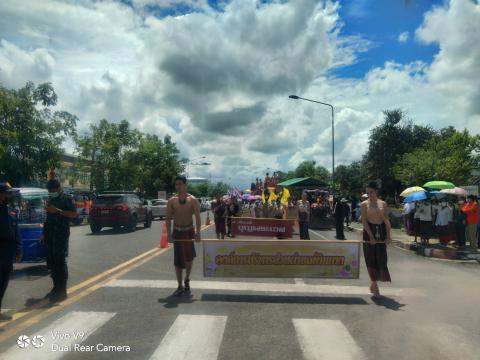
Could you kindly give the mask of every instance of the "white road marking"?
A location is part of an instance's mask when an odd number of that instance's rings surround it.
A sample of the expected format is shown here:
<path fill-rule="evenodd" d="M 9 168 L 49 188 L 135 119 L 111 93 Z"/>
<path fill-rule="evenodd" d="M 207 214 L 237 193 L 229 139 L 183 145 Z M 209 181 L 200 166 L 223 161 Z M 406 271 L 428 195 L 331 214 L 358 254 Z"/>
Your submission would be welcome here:
<path fill-rule="evenodd" d="M 47 360 L 58 359 L 65 355 L 65 350 L 61 351 L 51 351 L 55 349 L 65 349 L 69 348 L 73 352 L 75 344 L 80 344 L 86 340 L 89 336 L 115 316 L 115 313 L 101 312 L 75 312 L 68 313 L 61 318 L 53 322 L 46 327 L 36 332 L 29 335 L 30 343 L 28 347 L 21 349 L 16 344 L 0 357 L 3 360 L 25 360 L 23 359 Z M 32 342 L 34 335 L 44 336 L 45 342 L 42 347 L 36 348 Z"/>
<path fill-rule="evenodd" d="M 153 354 L 150 359 L 153 360 L 176 360 L 180 359 L 185 360 L 191 359 L 200 360 L 213 360 L 217 359 L 227 320 L 227 316 L 193 315 L 185 315 L 183 314 L 178 316 Z"/>
<path fill-rule="evenodd" d="M 370 292 L 367 286 L 329 285 L 308 284 L 270 283 L 225 281 L 197 281 L 193 280 L 191 285 L 194 290 L 211 290 L 252 292 L 284 293 L 307 293 L 317 295 L 350 295 L 371 296 Z M 109 287 L 140 288 L 156 288 L 175 289 L 178 285 L 176 281 L 172 280 L 143 280 L 117 279 L 109 282 L 104 286 Z M 394 288 L 382 287 L 381 292 L 386 296 L 426 296 L 426 294 L 422 289 L 408 288 Z"/>
<path fill-rule="evenodd" d="M 309 231 L 316 235 L 325 240 L 333 240 L 335 239 L 330 239 L 319 233 L 313 230 L 309 229 Z"/>
<path fill-rule="evenodd" d="M 366 359 L 365 355 L 362 350 L 357 344 L 341 321 L 337 320 L 315 319 L 292 319 L 292 320 L 301 349 L 306 360 L 321 360 L 325 359 L 346 360 L 359 360 Z"/>
<path fill-rule="evenodd" d="M 478 340 L 478 328 L 476 333 L 469 333 L 460 326 L 446 323 L 418 324 L 409 323 L 409 325 L 412 329 L 412 333 L 425 344 L 430 348 L 429 352 L 438 352 L 437 356 L 443 359 L 479 359 Z"/>
<path fill-rule="evenodd" d="M 295 283 L 296 284 L 305 285 L 305 282 L 303 278 L 295 278 L 293 279 Z"/>

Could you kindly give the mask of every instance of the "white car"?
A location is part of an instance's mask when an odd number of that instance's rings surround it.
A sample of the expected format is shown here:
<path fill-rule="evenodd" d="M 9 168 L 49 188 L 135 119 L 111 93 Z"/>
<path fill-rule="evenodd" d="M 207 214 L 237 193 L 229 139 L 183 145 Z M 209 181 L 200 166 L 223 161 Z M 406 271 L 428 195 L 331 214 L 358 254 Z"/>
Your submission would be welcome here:
<path fill-rule="evenodd" d="M 203 197 L 199 199 L 201 200 L 200 201 L 201 207 L 203 211 L 207 210 L 211 210 L 211 200 L 209 198 Z"/>
<path fill-rule="evenodd" d="M 153 199 L 155 200 L 151 200 L 151 204 L 150 206 L 152 213 L 152 217 L 155 218 L 166 218 L 167 200 L 161 199 Z"/>

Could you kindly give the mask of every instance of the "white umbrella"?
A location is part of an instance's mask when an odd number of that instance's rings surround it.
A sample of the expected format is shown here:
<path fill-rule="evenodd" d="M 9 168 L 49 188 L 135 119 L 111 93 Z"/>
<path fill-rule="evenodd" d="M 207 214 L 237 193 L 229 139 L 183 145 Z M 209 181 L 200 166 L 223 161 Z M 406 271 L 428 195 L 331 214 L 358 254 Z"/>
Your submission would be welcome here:
<path fill-rule="evenodd" d="M 455 195 L 460 196 L 467 196 L 468 194 L 466 190 L 462 188 L 458 187 L 454 187 L 456 188 L 448 189 L 442 189 L 440 192 L 442 193 Z"/>

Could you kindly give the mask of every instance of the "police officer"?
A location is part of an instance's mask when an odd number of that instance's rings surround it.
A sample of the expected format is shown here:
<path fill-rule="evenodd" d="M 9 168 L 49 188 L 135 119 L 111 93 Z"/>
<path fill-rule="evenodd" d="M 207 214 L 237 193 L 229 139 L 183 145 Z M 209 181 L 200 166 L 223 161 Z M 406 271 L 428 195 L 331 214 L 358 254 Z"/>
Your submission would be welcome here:
<path fill-rule="evenodd" d="M 57 179 L 50 179 L 47 183 L 47 189 L 49 193 L 49 198 L 46 209 L 47 215 L 43 230 L 43 237 L 47 252 L 47 264 L 51 271 L 51 275 L 53 282 L 53 288 L 47 296 L 52 302 L 64 301 L 67 297 L 67 289 L 68 269 L 66 260 L 70 230 L 70 220 L 78 216 L 73 199 L 62 191 L 61 185 Z"/>
<path fill-rule="evenodd" d="M 13 264 L 15 257 L 18 263 L 21 259 L 21 240 L 17 222 L 17 217 L 12 215 L 8 206 L 7 205 L 11 190 L 8 183 L 0 183 L 0 321 L 7 321 L 11 319 L 11 317 L 3 314 L 1 314 L 1 308 L 2 300 L 8 285 L 11 273 L 13 270 Z"/>
<path fill-rule="evenodd" d="M 337 199 L 334 210 L 334 215 L 336 227 L 336 234 L 335 238 L 338 240 L 345 240 L 344 231 L 344 223 L 346 208 L 346 204 L 344 201 L 340 201 Z"/>

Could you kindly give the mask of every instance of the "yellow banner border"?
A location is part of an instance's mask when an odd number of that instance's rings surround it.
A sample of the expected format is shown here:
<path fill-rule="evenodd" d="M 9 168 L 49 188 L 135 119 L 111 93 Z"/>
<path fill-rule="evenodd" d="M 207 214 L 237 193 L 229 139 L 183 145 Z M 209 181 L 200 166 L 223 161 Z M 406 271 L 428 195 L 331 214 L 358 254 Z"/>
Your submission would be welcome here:
<path fill-rule="evenodd" d="M 360 255 L 361 247 L 364 241 L 358 240 L 282 240 L 270 239 L 272 240 L 264 239 L 230 239 L 226 240 L 212 239 L 202 239 L 201 242 L 203 243 L 214 242 L 235 243 L 233 242 L 242 243 L 248 242 L 265 243 L 277 243 L 280 245 L 284 245 L 287 243 L 324 244 L 330 243 L 339 244 L 343 244 L 348 243 L 353 244 L 357 244 L 358 249 L 357 254 L 357 258 L 358 270 L 357 277 L 342 278 L 338 277 L 307 277 L 305 278 L 327 279 L 350 280 L 358 280 L 360 277 Z M 238 277 L 251 278 L 298 278 L 298 276 L 291 275 L 293 276 L 279 276 L 271 277 L 249 276 L 240 276 Z M 206 275 L 206 266 L 205 262 L 206 256 L 206 247 L 202 245 L 203 251 L 203 273 L 204 277 L 212 277 Z"/>

